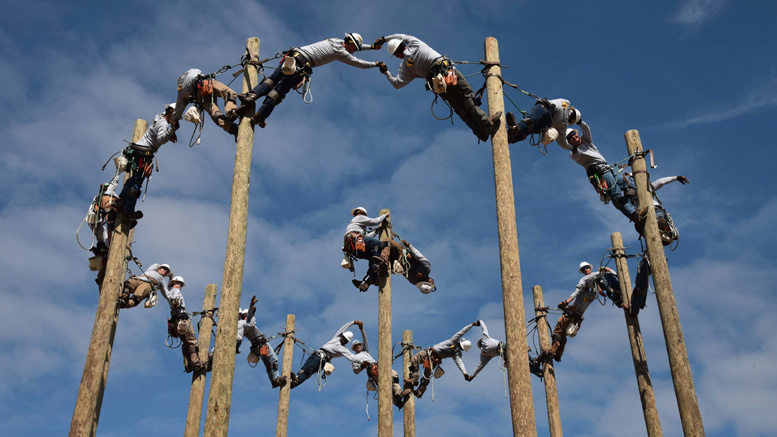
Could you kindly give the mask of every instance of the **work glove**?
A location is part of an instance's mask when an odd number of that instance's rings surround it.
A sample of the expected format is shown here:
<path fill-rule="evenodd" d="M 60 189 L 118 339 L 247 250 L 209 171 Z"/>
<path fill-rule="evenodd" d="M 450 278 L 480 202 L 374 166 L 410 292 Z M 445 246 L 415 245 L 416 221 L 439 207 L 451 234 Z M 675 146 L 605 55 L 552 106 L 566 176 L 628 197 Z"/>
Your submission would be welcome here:
<path fill-rule="evenodd" d="M 686 184 L 690 182 L 686 177 L 682 176 L 678 176 L 677 179 L 682 185 Z"/>
<path fill-rule="evenodd" d="M 176 121 L 172 123 L 172 126 L 174 130 L 178 130 L 180 128 L 180 124 L 179 121 Z"/>
<path fill-rule="evenodd" d="M 386 42 L 385 37 L 378 37 L 374 42 L 371 47 L 373 49 L 377 49 L 375 50 L 382 48 L 382 45 Z"/>
<path fill-rule="evenodd" d="M 384 74 L 388 72 L 388 68 L 386 64 L 382 62 L 379 62 L 378 66 L 381 73 Z"/>
<path fill-rule="evenodd" d="M 473 326 L 481 326 L 480 320 L 477 320 L 477 321 L 473 323 Z"/>
<path fill-rule="evenodd" d="M 169 139 L 172 143 L 176 143 L 178 139 L 177 140 L 177 136 L 175 132 L 176 131 L 173 131 L 170 136 Z"/>
<path fill-rule="evenodd" d="M 358 328 L 363 328 L 363 322 L 358 320 L 357 320 L 353 322 L 355 323 L 354 324 L 358 325 L 360 327 Z"/>
<path fill-rule="evenodd" d="M 472 381 L 473 377 L 467 374 L 464 375 L 465 380 L 469 382 L 470 381 Z"/>
<path fill-rule="evenodd" d="M 562 310 L 564 310 L 568 305 L 567 301 L 565 300 L 558 304 L 558 308 Z"/>

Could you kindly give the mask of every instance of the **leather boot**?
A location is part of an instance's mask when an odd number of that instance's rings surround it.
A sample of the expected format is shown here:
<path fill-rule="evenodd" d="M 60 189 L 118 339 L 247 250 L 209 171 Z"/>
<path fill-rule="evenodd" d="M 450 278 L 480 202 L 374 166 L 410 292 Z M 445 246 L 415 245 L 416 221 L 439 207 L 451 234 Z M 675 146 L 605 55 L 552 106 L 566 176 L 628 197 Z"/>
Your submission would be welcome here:
<path fill-rule="evenodd" d="M 507 112 L 506 116 L 506 120 L 508 127 L 513 127 L 517 126 L 517 124 L 515 116 L 512 112 Z"/>
<path fill-rule="evenodd" d="M 251 118 L 252 124 L 257 125 L 261 128 L 265 128 L 266 124 L 265 119 L 257 114 L 254 114 Z"/>
<path fill-rule="evenodd" d="M 281 376 L 271 381 L 272 388 L 282 387 L 286 384 L 287 380 L 287 376 Z"/>
<path fill-rule="evenodd" d="M 255 102 L 259 97 L 258 95 L 251 91 L 248 92 L 239 94 L 237 96 L 240 100 L 243 105 L 244 105 Z"/>
<path fill-rule="evenodd" d="M 501 120 L 502 111 L 497 111 L 496 113 L 489 117 L 488 122 L 488 131 L 489 135 L 495 134 L 500 126 Z"/>

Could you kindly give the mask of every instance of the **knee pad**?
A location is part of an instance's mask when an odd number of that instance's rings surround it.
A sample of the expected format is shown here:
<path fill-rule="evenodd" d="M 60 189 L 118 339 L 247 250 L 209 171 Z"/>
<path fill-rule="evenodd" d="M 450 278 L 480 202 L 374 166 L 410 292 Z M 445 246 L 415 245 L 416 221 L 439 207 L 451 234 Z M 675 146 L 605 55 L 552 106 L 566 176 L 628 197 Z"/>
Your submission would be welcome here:
<path fill-rule="evenodd" d="M 272 103 L 277 105 L 279 102 L 283 100 L 283 97 L 277 91 L 273 89 L 267 95 L 267 99 L 268 99 L 273 102 Z"/>
<path fill-rule="evenodd" d="M 269 77 L 265 77 L 262 83 L 265 84 L 271 88 L 274 87 L 275 84 L 273 80 Z"/>

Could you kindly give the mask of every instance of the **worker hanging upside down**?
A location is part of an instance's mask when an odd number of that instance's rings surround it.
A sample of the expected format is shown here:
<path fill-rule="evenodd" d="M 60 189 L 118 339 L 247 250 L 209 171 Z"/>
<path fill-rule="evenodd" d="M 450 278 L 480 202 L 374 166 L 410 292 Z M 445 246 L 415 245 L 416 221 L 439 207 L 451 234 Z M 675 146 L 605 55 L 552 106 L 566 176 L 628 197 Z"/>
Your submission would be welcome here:
<path fill-rule="evenodd" d="M 239 95 L 242 105 L 238 110 L 239 116 L 247 116 L 254 108 L 254 102 L 261 97 L 266 97 L 261 105 L 251 118 L 253 123 L 263 128 L 266 126 L 266 120 L 276 106 L 280 104 L 290 90 L 299 88 L 306 79 L 310 80 L 314 68 L 338 61 L 354 67 L 365 69 L 377 67 L 380 63 L 366 61 L 353 56 L 356 51 L 369 50 L 371 46 L 363 44 L 363 38 L 357 33 L 346 33 L 344 39 L 331 38 L 309 45 L 293 48 L 286 52 L 279 66 L 269 77 L 265 77 L 257 86 L 247 93 Z"/>
<path fill-rule="evenodd" d="M 672 182 L 677 181 L 684 185 L 690 182 L 685 176 L 673 176 L 659 179 L 649 184 L 649 188 L 652 196 L 655 213 L 661 239 L 664 247 L 679 239 L 679 233 L 677 229 L 674 225 L 671 217 L 665 209 L 655 193 L 667 184 Z M 637 205 L 636 185 L 633 176 L 625 172 L 617 181 L 623 191 L 633 204 Z M 637 213 L 637 218 L 635 221 L 635 230 L 643 237 L 647 209 L 643 209 Z"/>
<path fill-rule="evenodd" d="M 541 364 L 547 358 L 551 358 L 560 363 L 564 351 L 568 336 L 575 337 L 584 318 L 583 314 L 591 303 L 597 299 L 597 292 L 603 296 L 607 295 L 599 286 L 600 272 L 592 272 L 592 265 L 586 261 L 580 263 L 579 270 L 584 276 L 580 279 L 573 293 L 557 307 L 564 311 L 554 328 L 552 335 L 553 342 L 549 351 L 543 351 L 535 360 Z M 605 267 L 604 270 L 609 274 L 605 281 L 613 280 L 617 282 L 617 277 L 612 269 Z"/>
<path fill-rule="evenodd" d="M 582 120 L 580 111 L 571 105 L 567 99 L 555 99 L 551 100 L 541 99 L 530 109 L 523 119 L 517 122 L 514 114 L 509 111 L 506 118 L 508 126 L 508 142 L 513 143 L 521 141 L 532 134 L 539 134 L 543 144 L 548 144 L 554 140 L 564 149 L 571 150 L 571 146 L 567 142 L 565 135 L 567 126 L 578 123 Z"/>
<path fill-rule="evenodd" d="M 232 134 L 237 141 L 238 125 L 233 123 L 238 117 L 236 110 L 237 94 L 227 86 L 209 75 L 203 75 L 200 69 L 189 69 L 180 76 L 177 81 L 178 89 L 175 111 L 172 116 L 172 122 L 177 130 L 185 110 L 189 103 L 194 103 L 198 108 L 202 109 L 210 114 L 212 121 L 226 132 Z M 217 98 L 221 98 L 225 103 L 224 114 L 217 104 Z"/>
<path fill-rule="evenodd" d="M 349 343 L 353 337 L 353 333 L 346 330 L 354 324 L 362 326 L 362 321 L 354 320 L 343 325 L 336 333 L 333 338 L 312 354 L 305 362 L 296 374 L 292 373 L 291 376 L 292 381 L 290 387 L 292 389 L 301 384 L 310 377 L 323 371 L 328 375 L 335 369 L 331 364 L 331 360 L 338 357 L 346 357 L 349 361 L 353 359 L 353 355 L 345 345 Z"/>
<path fill-rule="evenodd" d="M 254 363 L 261 359 L 266 369 L 272 388 L 281 387 L 286 383 L 287 377 L 279 375 L 278 368 L 278 359 L 274 350 L 265 336 L 256 326 L 256 320 L 253 314 L 256 308 L 252 306 L 250 309 L 240 309 L 239 316 L 237 334 L 236 353 L 240 353 L 240 346 L 244 336 L 250 341 L 251 345 L 248 361 Z"/>
<path fill-rule="evenodd" d="M 385 43 L 390 54 L 402 60 L 397 76 L 393 76 L 384 64 L 379 68 L 394 88 L 398 89 L 404 87 L 417 78 L 424 79 L 427 87 L 449 104 L 456 113 L 481 141 L 486 141 L 497 131 L 500 124 L 501 111 L 490 117 L 483 111 L 475 101 L 473 89 L 451 60 L 443 56 L 416 37 L 403 34 L 395 34 L 378 38 L 372 46 L 379 49 Z"/>
<path fill-rule="evenodd" d="M 464 378 L 468 381 L 472 381 L 483 368 L 495 357 L 503 357 L 506 361 L 506 344 L 503 342 L 489 336 L 487 327 L 483 320 L 479 320 L 473 325 L 480 326 L 482 333 L 482 337 L 476 343 L 479 349 L 481 350 L 480 361 L 473 374 Z M 505 365 L 507 364 L 505 360 Z"/>
<path fill-rule="evenodd" d="M 442 360 L 446 358 L 452 358 L 463 375 L 465 379 L 469 381 L 470 377 L 462 360 L 462 352 L 467 352 L 471 346 L 471 341 L 462 338 L 465 333 L 479 322 L 479 321 L 466 326 L 449 339 L 426 349 L 421 350 L 411 358 L 410 371 L 410 382 L 411 386 L 419 386 L 413 391 L 416 397 L 421 398 L 425 392 L 431 377 L 435 372 L 439 373 L 443 373 L 439 366 Z"/>
<path fill-rule="evenodd" d="M 181 340 L 185 371 L 188 373 L 195 371 L 201 370 L 206 367 L 206 363 L 202 363 L 199 356 L 199 351 L 196 334 L 192 325 L 189 315 L 186 311 L 184 298 L 182 294 L 182 287 L 186 284 L 182 276 L 175 276 L 170 281 L 170 290 L 162 289 L 162 296 L 168 301 L 171 313 L 169 325 L 173 327 Z"/>
<path fill-rule="evenodd" d="M 605 203 L 610 202 L 629 219 L 636 222 L 636 207 L 632 198 L 623 194 L 622 185 L 616 182 L 617 175 L 614 169 L 608 165 L 604 157 L 593 143 L 590 127 L 581 119 L 580 124 L 582 131 L 581 137 L 576 129 L 567 128 L 565 137 L 567 141 L 570 158 L 585 168 L 589 180 Z"/>
<path fill-rule="evenodd" d="M 373 390 L 377 390 L 379 381 L 378 374 L 378 363 L 369 353 L 368 340 L 362 324 L 358 324 L 362 335 L 363 343 L 357 339 L 353 339 L 351 348 L 354 354 L 351 360 L 353 372 L 358 375 L 363 370 L 367 369 L 368 385 L 372 384 Z M 410 388 L 403 390 L 399 383 L 399 378 L 397 372 L 392 369 L 392 392 L 394 405 L 402 409 L 412 392 Z"/>
<path fill-rule="evenodd" d="M 123 204 L 122 208 L 125 213 L 133 213 L 137 200 L 140 196 L 144 180 L 150 178 L 153 166 L 153 159 L 155 154 L 161 146 L 169 141 L 176 142 L 177 138 L 175 131 L 177 129 L 171 121 L 177 104 L 171 103 L 165 107 L 164 112 L 156 115 L 152 124 L 145 132 L 142 138 L 124 149 L 123 156 L 126 161 L 124 170 L 132 174 L 122 189 L 120 197 Z"/>
<path fill-rule="evenodd" d="M 173 278 L 169 264 L 152 264 L 141 276 L 133 276 L 124 282 L 123 291 L 119 298 L 119 304 L 120 308 L 130 308 L 136 306 L 145 299 L 149 298 L 154 290 L 160 290 L 165 294 L 169 291 L 165 277 Z"/>
<path fill-rule="evenodd" d="M 362 207 L 352 209 L 352 218 L 345 230 L 343 250 L 348 258 L 369 259 L 368 278 L 362 281 L 353 280 L 354 285 L 362 291 L 366 291 L 370 284 L 377 285 L 378 271 L 388 273 L 390 267 L 398 258 L 403 248 L 393 239 L 382 243 L 375 230 L 368 231 L 368 226 L 380 226 L 390 215 L 385 214 L 375 218 L 368 217 L 366 209 Z"/>

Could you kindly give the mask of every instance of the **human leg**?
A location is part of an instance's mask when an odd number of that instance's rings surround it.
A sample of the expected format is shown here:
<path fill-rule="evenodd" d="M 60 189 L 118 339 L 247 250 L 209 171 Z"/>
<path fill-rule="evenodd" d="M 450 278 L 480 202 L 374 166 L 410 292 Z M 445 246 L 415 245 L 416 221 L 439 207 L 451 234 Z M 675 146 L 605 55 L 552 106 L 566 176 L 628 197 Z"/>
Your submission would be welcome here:
<path fill-rule="evenodd" d="M 188 318 L 184 319 L 178 320 L 177 325 L 177 331 L 182 341 L 182 352 L 184 356 L 184 364 L 186 373 L 202 369 L 202 364 L 200 360 L 196 334 L 193 328 L 191 321 Z"/>

